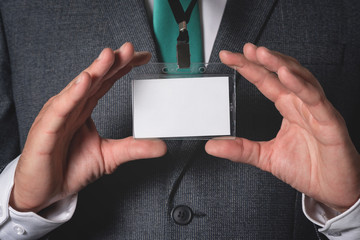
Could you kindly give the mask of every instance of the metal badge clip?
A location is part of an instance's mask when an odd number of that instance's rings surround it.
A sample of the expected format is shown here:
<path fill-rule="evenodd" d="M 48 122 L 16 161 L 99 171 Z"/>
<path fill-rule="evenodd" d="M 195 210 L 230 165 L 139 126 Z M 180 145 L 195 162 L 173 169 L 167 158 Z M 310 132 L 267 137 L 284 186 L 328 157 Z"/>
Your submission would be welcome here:
<path fill-rule="evenodd" d="M 190 68 L 190 55 L 189 38 L 186 21 L 184 21 L 179 24 L 179 36 L 177 40 L 177 56 L 178 66 L 180 69 L 183 68 Z"/>

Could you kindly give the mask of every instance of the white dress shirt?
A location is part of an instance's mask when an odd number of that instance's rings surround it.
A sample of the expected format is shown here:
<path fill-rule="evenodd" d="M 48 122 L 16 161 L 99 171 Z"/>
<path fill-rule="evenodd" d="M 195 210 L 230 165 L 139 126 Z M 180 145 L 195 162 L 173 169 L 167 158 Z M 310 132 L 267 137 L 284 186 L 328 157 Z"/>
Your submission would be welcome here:
<path fill-rule="evenodd" d="M 75 211 L 77 200 L 77 196 L 71 196 L 51 206 L 51 211 L 47 211 L 47 215 L 42 217 L 34 213 L 30 212 L 25 213 L 16 211 L 9 206 L 9 199 L 13 184 L 14 175 L 19 156 L 7 166 L 0 175 L 0 240 L 25 239 L 36 239 L 42 236 L 56 228 L 70 219 Z M 303 196 L 303 210 L 308 219 L 321 227 L 320 231 L 324 233 L 330 240 L 349 240 L 360 239 L 360 200 L 348 210 L 341 214 L 304 195 Z M 208 62 L 226 4 L 226 0 L 199 0 L 204 42 L 204 60 Z M 153 0 L 145 0 L 148 13 L 150 18 L 152 18 Z"/>

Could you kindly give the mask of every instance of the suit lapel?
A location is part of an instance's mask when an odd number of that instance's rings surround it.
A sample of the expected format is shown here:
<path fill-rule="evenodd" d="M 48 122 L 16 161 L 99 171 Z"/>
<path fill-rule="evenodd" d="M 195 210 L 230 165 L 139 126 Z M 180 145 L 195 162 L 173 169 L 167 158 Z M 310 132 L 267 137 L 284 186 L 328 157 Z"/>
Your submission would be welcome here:
<path fill-rule="evenodd" d="M 122 0 L 111 0 L 109 1 L 104 1 L 100 4 L 102 9 L 102 13 L 108 21 L 109 26 L 110 30 L 115 42 L 118 47 L 122 45 L 126 41 L 133 43 L 136 51 L 148 51 L 152 53 L 152 58 L 151 62 L 158 62 L 157 51 L 156 46 L 154 38 L 152 25 L 149 21 L 144 3 L 144 1 Z"/>
<path fill-rule="evenodd" d="M 276 4 L 277 0 L 241 0 L 243 1 L 235 0 L 228 0 L 214 45 L 210 59 L 210 62 L 220 62 L 218 55 L 219 51 L 225 49 L 231 51 L 242 52 L 243 45 L 247 42 L 251 42 L 256 44 L 266 23 Z"/>

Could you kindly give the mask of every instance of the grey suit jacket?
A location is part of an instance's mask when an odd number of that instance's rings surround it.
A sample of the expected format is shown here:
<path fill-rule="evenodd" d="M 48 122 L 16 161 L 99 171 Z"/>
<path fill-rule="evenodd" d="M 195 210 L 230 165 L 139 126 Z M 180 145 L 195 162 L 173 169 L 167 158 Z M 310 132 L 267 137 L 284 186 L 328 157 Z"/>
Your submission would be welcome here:
<path fill-rule="evenodd" d="M 102 178 L 79 193 L 78 207 L 72 220 L 44 238 L 50 239 L 285 239 L 321 239 L 317 228 L 304 217 L 301 208 L 301 194 L 271 175 L 250 166 L 208 156 L 204 151 L 204 141 L 183 141 L 177 143 L 169 142 L 169 151 L 165 157 L 151 160 L 142 160 L 122 165 L 114 174 Z M 137 51 L 146 50 L 152 53 L 154 62 L 158 61 L 158 52 L 142 0 L 92 0 L 44 1 L 0 0 L 0 170 L 11 160 L 20 153 L 33 120 L 47 99 L 56 94 L 94 59 L 104 47 L 117 48 L 126 41 L 133 42 Z M 358 112 L 360 105 L 360 99 L 357 95 L 360 89 L 360 26 L 360 2 L 356 0 L 328 1 L 324 0 L 240 0 L 228 0 L 210 61 L 217 63 L 219 50 L 224 49 L 241 52 L 245 42 L 252 42 L 293 56 L 312 71 L 322 84 L 328 97 L 346 119 L 353 140 L 359 148 L 360 133 Z M 237 135 L 254 140 L 268 140 L 275 136 L 281 122 L 281 117 L 271 102 L 243 78 L 239 78 L 237 85 Z M 121 78 L 100 102 L 92 115 L 100 134 L 104 137 L 122 138 L 132 134 L 130 86 L 129 77 Z M 171 217 L 172 209 L 178 205 L 187 205 L 195 213 L 190 223 L 184 226 L 176 224 Z"/>

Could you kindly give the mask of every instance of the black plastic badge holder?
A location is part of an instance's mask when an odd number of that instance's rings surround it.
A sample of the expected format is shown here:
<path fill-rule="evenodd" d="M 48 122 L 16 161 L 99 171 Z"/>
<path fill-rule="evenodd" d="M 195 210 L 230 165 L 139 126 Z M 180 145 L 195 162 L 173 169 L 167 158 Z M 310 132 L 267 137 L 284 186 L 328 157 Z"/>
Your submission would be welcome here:
<path fill-rule="evenodd" d="M 177 63 L 151 63 L 133 69 L 131 74 L 132 88 L 133 132 L 134 138 L 141 139 L 148 139 L 157 138 L 169 140 L 205 140 L 213 138 L 218 138 L 233 139 L 236 135 L 236 70 L 228 67 L 220 63 L 192 63 L 190 68 L 182 69 L 178 68 Z"/>

